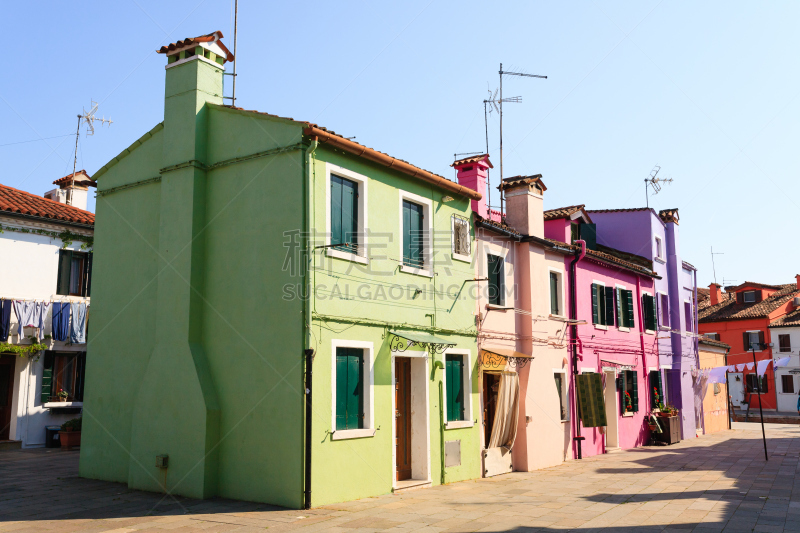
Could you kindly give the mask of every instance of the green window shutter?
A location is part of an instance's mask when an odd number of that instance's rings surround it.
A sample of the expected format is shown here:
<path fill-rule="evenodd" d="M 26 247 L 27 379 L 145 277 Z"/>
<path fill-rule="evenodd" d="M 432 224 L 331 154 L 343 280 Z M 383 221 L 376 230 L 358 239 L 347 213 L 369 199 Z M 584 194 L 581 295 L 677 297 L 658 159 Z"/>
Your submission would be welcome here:
<path fill-rule="evenodd" d="M 641 300 L 642 318 L 644 326 L 646 330 L 651 330 L 649 319 L 649 309 L 648 304 L 647 295 L 642 295 Z"/>
<path fill-rule="evenodd" d="M 342 180 L 341 221 L 341 229 L 343 241 L 348 243 L 352 246 L 346 248 L 350 253 L 358 253 L 358 241 L 357 184 L 349 180 Z"/>
<path fill-rule="evenodd" d="M 342 179 L 337 176 L 331 175 L 330 180 L 331 189 L 330 200 L 330 212 L 331 218 L 330 222 L 331 228 L 331 244 L 336 244 L 345 242 L 342 230 Z"/>
<path fill-rule="evenodd" d="M 51 351 L 45 351 L 43 363 L 42 385 L 40 397 L 41 404 L 48 402 L 50 397 L 52 396 L 53 375 L 54 369 L 54 353 Z"/>
<path fill-rule="evenodd" d="M 504 261 L 501 257 L 489 254 L 487 257 L 488 283 L 488 289 L 489 303 L 493 305 L 504 305 Z"/>
<path fill-rule="evenodd" d="M 347 429 L 359 429 L 363 428 L 363 385 L 361 377 L 362 369 L 362 362 L 363 358 L 358 355 L 361 350 L 350 349 L 347 362 L 347 403 L 346 407 L 347 411 L 346 418 Z"/>
<path fill-rule="evenodd" d="M 627 322 L 626 326 L 632 329 L 635 325 L 634 313 L 633 302 L 633 295 L 632 291 L 623 291 L 625 296 L 625 303 L 627 310 Z"/>
<path fill-rule="evenodd" d="M 597 247 L 596 242 L 596 224 L 592 223 L 582 223 L 579 228 L 580 234 L 580 238 L 586 242 L 587 249 L 592 250 L 596 250 Z"/>
<path fill-rule="evenodd" d="M 633 412 L 638 412 L 639 408 L 638 387 L 638 376 L 637 371 L 631 371 L 632 388 L 631 397 L 632 408 Z"/>
<path fill-rule="evenodd" d="M 347 407 L 347 395 L 348 361 L 347 348 L 337 348 L 336 361 L 336 430 L 342 430 L 347 429 L 346 417 Z"/>
<path fill-rule="evenodd" d="M 423 245 L 422 238 L 423 234 L 422 230 L 423 226 L 423 210 L 422 206 L 403 200 L 403 264 L 416 268 L 422 268 L 424 265 Z"/>
<path fill-rule="evenodd" d="M 655 301 L 655 296 L 649 297 L 651 302 L 651 309 L 650 307 L 651 315 L 652 330 L 654 331 L 657 330 L 658 326 L 657 315 L 657 311 Z"/>
<path fill-rule="evenodd" d="M 58 273 L 57 278 L 57 294 L 62 295 L 69 295 L 70 275 L 72 260 L 72 251 L 68 250 L 60 249 L 59 252 Z"/>
<path fill-rule="evenodd" d="M 605 287 L 605 311 L 606 311 L 604 324 L 613 326 L 615 324 L 614 315 L 614 288 L 610 287 Z"/>
<path fill-rule="evenodd" d="M 76 370 L 75 397 L 75 401 L 83 401 L 86 364 L 86 352 L 81 352 L 77 355 L 76 362 Z"/>
<path fill-rule="evenodd" d="M 558 276 L 555 272 L 550 272 L 550 302 L 551 308 L 550 312 L 554 315 L 559 315 L 558 294 Z"/>
<path fill-rule="evenodd" d="M 465 409 L 463 374 L 464 367 L 463 356 L 459 355 L 448 355 L 446 361 L 447 397 L 447 421 L 459 421 L 464 420 Z"/>
<path fill-rule="evenodd" d="M 623 301 L 622 294 L 623 290 L 618 288 L 614 290 L 614 294 L 616 301 L 616 308 L 618 327 L 625 327 L 625 323 L 626 323 L 623 311 L 622 302 Z"/>
<path fill-rule="evenodd" d="M 592 315 L 592 324 L 600 324 L 599 309 L 599 304 L 598 285 L 593 283 L 591 286 Z"/>

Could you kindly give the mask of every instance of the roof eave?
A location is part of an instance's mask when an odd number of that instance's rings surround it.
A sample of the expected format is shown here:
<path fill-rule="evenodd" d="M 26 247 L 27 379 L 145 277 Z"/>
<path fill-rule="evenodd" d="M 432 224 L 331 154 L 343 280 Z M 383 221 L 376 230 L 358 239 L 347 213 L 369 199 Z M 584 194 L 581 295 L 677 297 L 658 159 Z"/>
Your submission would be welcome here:
<path fill-rule="evenodd" d="M 23 219 L 32 220 L 39 222 L 45 222 L 51 224 L 55 224 L 69 226 L 84 229 L 94 230 L 94 224 L 86 224 L 54 218 L 43 217 L 10 211 L 0 211 L 0 215 Z"/>

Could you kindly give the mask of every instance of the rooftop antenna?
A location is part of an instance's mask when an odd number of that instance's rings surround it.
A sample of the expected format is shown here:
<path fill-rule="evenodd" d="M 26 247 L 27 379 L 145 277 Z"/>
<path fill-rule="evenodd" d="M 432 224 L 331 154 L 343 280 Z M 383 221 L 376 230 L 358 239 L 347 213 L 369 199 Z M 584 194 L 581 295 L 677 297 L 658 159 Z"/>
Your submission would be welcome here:
<path fill-rule="evenodd" d="M 235 98 L 236 84 L 236 61 L 238 52 L 237 45 L 237 34 L 238 26 L 237 28 L 238 18 L 238 0 L 234 0 L 234 52 L 233 71 L 232 104 L 235 108 L 235 104 L 236 96 Z"/>
<path fill-rule="evenodd" d="M 68 191 L 67 205 L 72 205 L 72 191 L 74 184 L 77 162 L 78 148 L 78 144 L 82 122 L 86 125 L 87 129 L 86 135 L 89 136 L 95 135 L 94 122 L 97 121 L 102 125 L 108 124 L 109 126 L 114 122 L 104 117 L 100 118 L 95 116 L 99 106 L 97 102 L 91 100 L 91 106 L 88 112 L 83 108 L 82 114 L 77 115 L 78 121 L 76 132 L 76 139 L 73 170 L 70 182 L 70 188 Z"/>
<path fill-rule="evenodd" d="M 713 246 L 711 246 L 712 269 L 714 277 L 714 283 L 717 284 L 716 272 L 715 271 L 714 256 L 717 255 L 724 255 L 724 253 L 717 252 L 717 253 L 713 252 Z"/>
<path fill-rule="evenodd" d="M 649 199 L 648 188 L 652 187 L 653 191 L 653 195 L 658 194 L 661 189 L 661 183 L 670 183 L 674 180 L 671 178 L 662 178 L 656 177 L 661 169 L 662 168 L 656 164 L 651 171 L 649 177 L 645 179 L 646 199 L 646 205 L 649 209 Z"/>
<path fill-rule="evenodd" d="M 503 95 L 502 83 L 504 75 L 509 75 L 534 78 L 547 79 L 547 76 L 542 75 L 530 74 L 519 72 L 504 71 L 502 63 L 500 63 L 499 78 L 500 83 L 499 88 L 500 98 L 497 102 L 499 103 L 500 127 L 500 180 L 502 185 L 503 175 L 503 102 L 521 102 L 521 97 L 514 97 L 504 100 Z M 503 211 L 503 194 L 501 189 L 500 202 L 500 206 L 501 218 Z"/>

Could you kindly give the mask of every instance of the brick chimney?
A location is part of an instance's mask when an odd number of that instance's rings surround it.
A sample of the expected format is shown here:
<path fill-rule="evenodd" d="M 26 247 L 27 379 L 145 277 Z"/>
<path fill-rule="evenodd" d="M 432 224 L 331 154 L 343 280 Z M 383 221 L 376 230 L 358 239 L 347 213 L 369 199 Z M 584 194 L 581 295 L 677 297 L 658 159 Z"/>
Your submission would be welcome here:
<path fill-rule="evenodd" d="M 709 286 L 710 294 L 710 301 L 711 305 L 716 305 L 722 300 L 722 296 L 721 285 L 712 282 Z"/>
<path fill-rule="evenodd" d="M 457 180 L 459 184 L 477 191 L 482 196 L 481 200 L 471 200 L 471 207 L 474 212 L 485 219 L 490 219 L 487 195 L 488 172 L 493 166 L 490 161 L 487 153 L 482 155 L 474 156 L 455 161 L 451 166 L 455 168 L 457 172 Z"/>
<path fill-rule="evenodd" d="M 506 201 L 506 223 L 514 229 L 524 235 L 531 235 L 544 238 L 543 197 L 543 193 L 546 189 L 540 174 L 529 176 L 517 176 L 504 179 L 500 189 L 504 192 Z"/>
<path fill-rule="evenodd" d="M 795 276 L 796 278 L 796 286 L 799 291 L 800 289 L 800 274 Z"/>

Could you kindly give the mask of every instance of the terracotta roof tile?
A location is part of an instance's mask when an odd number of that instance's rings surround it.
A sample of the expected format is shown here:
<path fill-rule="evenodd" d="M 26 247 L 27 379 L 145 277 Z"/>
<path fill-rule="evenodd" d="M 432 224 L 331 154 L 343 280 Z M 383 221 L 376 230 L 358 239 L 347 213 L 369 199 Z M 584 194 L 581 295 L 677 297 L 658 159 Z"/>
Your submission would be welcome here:
<path fill-rule="evenodd" d="M 489 159 L 489 154 L 482 154 L 480 155 L 476 155 L 454 161 L 450 166 L 453 167 L 465 164 L 475 163 L 481 161 L 485 160 L 486 164 L 491 168 L 494 168 Z"/>
<path fill-rule="evenodd" d="M 775 320 L 770 323 L 769 327 L 795 327 L 800 326 L 800 308 L 798 308 L 793 311 Z"/>
<path fill-rule="evenodd" d="M 725 343 L 703 336 L 699 336 L 698 340 L 700 344 L 721 348 L 729 350 L 731 346 Z"/>
<path fill-rule="evenodd" d="M 547 188 L 543 182 L 541 173 L 535 175 L 520 175 L 507 178 L 504 178 L 500 185 L 498 186 L 498 190 L 505 190 L 522 184 L 529 185 L 533 185 L 540 189 L 543 193 Z"/>
<path fill-rule="evenodd" d="M 585 204 L 576 205 L 547 210 L 544 211 L 544 221 L 559 219 L 564 218 L 568 218 L 577 211 L 582 210 L 586 211 L 585 208 Z"/>
<path fill-rule="evenodd" d="M 792 283 L 778 286 L 779 290 L 760 302 L 754 303 L 738 303 L 731 292 L 725 292 L 728 296 L 716 305 L 710 305 L 710 299 L 698 302 L 698 310 L 699 322 L 704 323 L 757 318 L 766 318 L 772 312 L 792 299 L 798 292 L 797 283 Z"/>
<path fill-rule="evenodd" d="M 0 184 L 0 212 L 15 215 L 24 215 L 65 222 L 93 226 L 96 217 L 93 213 L 25 192 Z"/>
<path fill-rule="evenodd" d="M 651 277 L 658 277 L 654 271 L 646 266 L 644 264 L 650 263 L 646 258 L 607 247 L 601 246 L 600 250 L 591 250 L 587 249 L 586 254 L 587 258 L 616 266 Z M 550 242 L 554 245 L 576 251 L 579 250 L 579 246 L 552 239 L 545 238 L 544 240 Z"/>
<path fill-rule="evenodd" d="M 632 212 L 645 211 L 649 211 L 656 212 L 651 208 L 618 208 L 616 209 L 599 209 L 586 210 L 590 213 L 602 213 L 623 212 Z"/>
<path fill-rule="evenodd" d="M 158 53 L 166 54 L 191 45 L 196 43 L 207 42 L 216 42 L 217 45 L 225 51 L 227 61 L 234 61 L 234 56 L 220 40 L 224 36 L 220 30 L 209 34 L 196 37 L 190 37 L 161 47 L 157 52 Z"/>
<path fill-rule="evenodd" d="M 777 290 L 779 290 L 784 286 L 780 285 L 772 285 L 754 282 L 747 281 L 735 286 L 728 286 L 724 289 L 729 292 L 734 292 L 741 288 L 748 286 Z"/>

